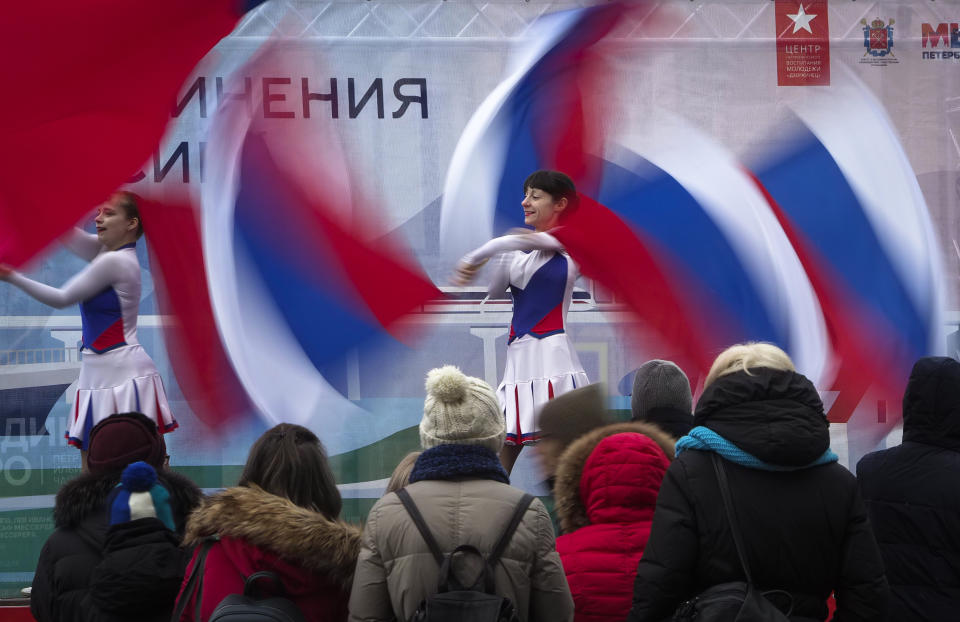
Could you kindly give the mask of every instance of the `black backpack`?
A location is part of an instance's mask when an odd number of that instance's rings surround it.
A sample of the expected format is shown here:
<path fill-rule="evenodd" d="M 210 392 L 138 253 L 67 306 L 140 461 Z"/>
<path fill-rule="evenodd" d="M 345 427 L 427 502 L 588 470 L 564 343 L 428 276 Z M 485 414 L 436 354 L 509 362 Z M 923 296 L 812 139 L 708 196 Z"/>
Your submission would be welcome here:
<path fill-rule="evenodd" d="M 496 595 L 494 583 L 494 569 L 534 497 L 526 493 L 518 503 L 511 518 L 490 555 L 485 559 L 480 551 L 472 545 L 460 545 L 445 557 L 413 500 L 405 489 L 399 489 L 396 493 L 430 549 L 440 568 L 437 592 L 423 600 L 409 622 L 517 622 L 519 618 L 511 599 Z M 475 556 L 482 561 L 482 571 L 471 586 L 463 586 L 451 567 L 457 555 Z"/>
<path fill-rule="evenodd" d="M 281 580 L 275 573 L 267 571 L 259 571 L 245 578 L 243 594 L 229 594 L 218 604 L 207 622 L 305 622 L 305 617 L 295 604 L 287 598 L 285 589 Z M 200 552 L 174 611 L 171 622 L 178 622 L 191 597 L 196 593 L 194 621 L 201 622 L 202 589 L 205 560 L 210 549 L 218 538 L 214 536 L 205 539 Z M 258 587 L 263 579 L 273 582 L 275 595 L 263 597 L 259 594 Z"/>

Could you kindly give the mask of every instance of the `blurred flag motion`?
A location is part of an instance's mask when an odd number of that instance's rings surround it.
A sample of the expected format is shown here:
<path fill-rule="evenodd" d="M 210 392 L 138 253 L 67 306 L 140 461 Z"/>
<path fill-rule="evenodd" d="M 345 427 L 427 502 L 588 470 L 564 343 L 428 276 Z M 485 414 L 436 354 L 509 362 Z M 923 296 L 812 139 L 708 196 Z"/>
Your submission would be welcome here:
<path fill-rule="evenodd" d="M 368 239 L 381 227 L 366 227 L 357 204 L 363 193 L 345 180 L 343 154 L 332 149 L 335 139 L 317 147 L 294 133 L 275 134 L 267 125 L 249 134 L 252 111 L 238 104 L 219 112 L 206 153 L 211 178 L 230 180 L 224 184 L 205 184 L 210 214 L 202 214 L 195 199 L 161 190 L 156 197 L 144 197 L 143 206 L 168 351 L 179 385 L 199 418 L 218 427 L 255 408 L 272 421 L 308 421 L 323 403 L 356 409 L 326 384 L 315 368 L 382 334 L 404 338 L 403 315 L 440 293 L 418 270 L 410 254 L 399 243 Z M 0 28 L 0 49 L 5 50 L 4 82 L 32 96 L 1 98 L 0 133 L 5 143 L 0 159 L 0 262 L 22 266 L 129 179 L 156 150 L 170 119 L 175 96 L 200 59 L 262 0 L 163 1 L 95 0 L 78 4 L 56 0 L 41 5 L 22 3 L 7 7 Z M 299 153 L 300 177 L 292 176 L 276 163 L 269 149 Z M 283 63 L 269 44 L 240 71 L 255 74 L 264 62 Z M 320 194 L 302 184 L 310 177 L 329 181 Z"/>
<path fill-rule="evenodd" d="M 794 107 L 796 126 L 777 135 L 781 150 L 744 167 L 723 147 L 678 118 L 633 135 L 627 127 L 615 142 L 601 130 L 611 116 L 602 48 L 643 4 L 615 2 L 544 15 L 527 32 L 505 77 L 483 102 L 465 128 L 450 162 L 441 209 L 440 237 L 446 256 L 456 258 L 521 221 L 522 181 L 533 170 L 552 167 L 572 175 L 582 195 L 581 204 L 555 233 L 586 274 L 610 290 L 691 374 L 704 373 L 719 350 L 736 341 L 763 340 L 781 345 L 820 389 L 836 391 L 830 419 L 847 422 L 870 389 L 896 404 L 913 360 L 942 348 L 942 277 L 932 225 L 913 172 L 880 103 L 852 75 L 828 90 L 809 89 Z M 206 150 L 206 171 L 201 214 L 187 198 L 164 205 L 146 204 L 154 266 L 162 273 L 161 305 L 175 317 L 167 333 L 178 378 L 208 423 L 224 423 L 251 404 L 271 421 L 308 421 L 333 405 L 340 416 L 354 407 L 325 382 L 318 368 L 374 338 L 403 336 L 404 316 L 439 293 L 402 244 L 373 239 L 387 219 L 361 210 L 369 204 L 331 130 L 314 141 L 256 116 L 244 103 L 228 99 L 213 120 Z M 135 173 L 156 148 L 170 117 L 170 103 L 197 61 L 255 4 L 231 0 L 144 2 L 97 0 L 80 4 L 56 0 L 36 6 L 22 3 L 8 7 L 0 27 L 5 83 L 33 96 L 0 99 L 0 261 L 21 266 Z M 269 47 L 240 71 L 247 76 L 278 60 Z"/>
<path fill-rule="evenodd" d="M 203 186 L 203 245 L 213 312 L 227 355 L 258 411 L 271 421 L 340 425 L 350 413 L 359 414 L 359 409 L 336 392 L 317 369 L 359 347 L 381 338 L 407 338 L 403 317 L 442 294 L 421 272 L 410 251 L 398 242 L 375 237 L 385 217 L 369 210 L 372 203 L 343 166 L 347 161 L 332 130 L 308 141 L 303 134 L 284 125 L 256 119 L 244 102 L 226 102 L 214 120 L 206 154 L 211 177 L 223 182 Z M 261 66 L 283 61 L 270 49 L 242 69 L 242 75 L 258 75 Z"/>
<path fill-rule="evenodd" d="M 602 39 L 622 21 L 628 9 L 623 3 L 613 3 L 548 14 L 536 21 L 525 36 L 529 44 L 515 53 L 508 75 L 480 106 L 463 131 L 453 155 L 445 183 L 441 211 L 441 245 L 459 256 L 487 241 L 492 233 L 523 224 L 520 202 L 525 177 L 537 169 L 550 167 L 567 172 L 578 182 L 596 177 L 595 160 L 586 154 L 602 146 L 599 135 L 583 110 L 595 103 L 586 101 L 584 94 L 594 92 L 590 87 L 600 82 L 599 70 L 591 51 Z"/>
<path fill-rule="evenodd" d="M 919 185 L 894 131 L 879 102 L 851 76 L 848 84 L 807 98 L 793 107 L 799 119 L 782 144 L 783 150 L 754 164 L 756 179 L 809 276 L 822 309 L 828 331 L 835 374 L 828 388 L 839 392 L 831 412 L 831 421 L 848 422 L 858 403 L 871 387 L 897 410 L 912 364 L 920 357 L 945 349 L 943 272 L 939 260 L 938 243 Z"/>
<path fill-rule="evenodd" d="M 721 146 L 677 118 L 631 134 L 628 127 L 615 140 L 599 131 L 581 85 L 600 80 L 594 64 L 567 65 L 563 72 L 542 70 L 561 59 L 585 59 L 611 28 L 590 28 L 602 11 L 616 19 L 616 5 L 546 15 L 530 42 L 515 52 L 515 67 L 475 113 L 458 143 L 445 184 L 441 229 L 450 256 L 459 256 L 521 221 L 520 200 L 524 175 L 545 167 L 571 173 L 581 195 L 581 204 L 554 233 L 588 277 L 603 284 L 661 339 L 663 353 L 669 352 L 692 374 L 705 372 L 718 352 L 732 343 L 761 339 L 782 346 L 821 390 L 837 392 L 829 413 L 832 421 L 862 424 L 857 430 L 877 440 L 897 422 L 849 421 L 868 389 L 896 405 L 914 359 L 942 349 L 942 279 L 932 224 L 914 175 L 880 103 L 851 75 L 844 86 L 816 92 L 791 108 L 799 122 L 776 138 L 781 150 L 753 163 L 751 173 Z M 555 136 L 574 137 L 561 148 L 543 137 L 543 128 L 558 124 Z"/>
<path fill-rule="evenodd" d="M 168 123 L 173 99 L 196 64 L 220 39 L 230 33 L 243 14 L 263 0 L 186 0 L 142 1 L 120 0 L 52 0 L 43 2 L 18 2 L 6 4 L 0 24 L 0 54 L 5 59 L 0 74 L 8 90 L 0 100 L 0 185 L 0 262 L 20 266 L 54 241 L 140 169 L 157 147 Z"/>
<path fill-rule="evenodd" d="M 160 313 L 164 316 L 163 333 L 166 350 L 180 389 L 195 415 L 208 426 L 219 427 L 252 413 L 248 396 L 233 369 L 222 345 L 211 307 L 201 237 L 199 214 L 193 201 L 186 195 L 177 198 L 166 198 L 163 202 L 147 199 L 141 201 L 140 211 L 146 221 L 151 223 L 148 248 Z"/>

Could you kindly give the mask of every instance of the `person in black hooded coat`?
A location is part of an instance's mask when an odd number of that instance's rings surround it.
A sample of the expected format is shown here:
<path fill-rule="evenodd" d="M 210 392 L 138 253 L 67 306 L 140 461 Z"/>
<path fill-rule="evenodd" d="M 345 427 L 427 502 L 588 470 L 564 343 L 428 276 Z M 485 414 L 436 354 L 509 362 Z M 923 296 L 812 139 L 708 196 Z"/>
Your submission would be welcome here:
<path fill-rule="evenodd" d="M 38 622 L 103 622 L 169 620 L 188 557 L 179 547 L 187 516 L 200 502 L 203 495 L 193 482 L 165 467 L 165 447 L 153 421 L 138 412 L 110 416 L 91 429 L 87 471 L 68 482 L 58 491 L 53 512 L 55 529 L 41 551 L 32 585 L 31 612 Z M 144 518 L 112 526 L 108 499 L 120 481 L 124 466 L 142 459 L 156 468 L 159 482 L 168 490 L 176 532 L 170 532 L 157 518 Z"/>
<path fill-rule="evenodd" d="M 960 362 L 947 357 L 926 357 L 917 361 L 912 370 L 903 400 L 903 442 L 900 446 L 867 454 L 857 465 L 858 480 L 887 570 L 892 592 L 890 619 L 900 622 L 956 620 L 960 603 Z"/>
<path fill-rule="evenodd" d="M 710 455 L 713 451 L 722 457 L 751 572 L 759 589 L 788 591 L 793 599 L 792 622 L 824 621 L 828 614 L 826 602 L 831 592 L 835 592 L 838 610 L 833 620 L 874 622 L 884 619 L 888 589 L 881 560 L 853 474 L 838 464 L 829 447 L 828 425 L 819 396 L 809 379 L 796 372 L 787 354 L 771 344 L 748 344 L 730 347 L 715 360 L 695 412 L 694 429 L 677 443 L 677 456 L 668 469 L 657 500 L 651 534 L 637 571 L 629 622 L 657 622 L 669 618 L 682 603 L 716 584 L 746 580 L 739 560 Z"/>

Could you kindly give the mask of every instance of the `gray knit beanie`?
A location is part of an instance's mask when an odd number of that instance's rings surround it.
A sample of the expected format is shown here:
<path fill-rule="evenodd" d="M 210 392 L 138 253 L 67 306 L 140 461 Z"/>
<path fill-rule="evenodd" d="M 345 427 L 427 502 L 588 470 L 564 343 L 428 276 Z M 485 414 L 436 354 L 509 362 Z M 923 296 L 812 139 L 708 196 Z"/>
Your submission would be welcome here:
<path fill-rule="evenodd" d="M 692 396 L 688 378 L 677 365 L 669 361 L 654 359 L 643 364 L 638 370 L 634 380 L 631 404 L 633 420 L 646 419 L 650 410 L 656 408 L 671 408 L 692 414 Z"/>
<path fill-rule="evenodd" d="M 424 414 L 419 427 L 421 446 L 426 449 L 444 444 L 459 444 L 484 446 L 497 453 L 502 448 L 505 436 L 504 417 L 493 389 L 483 380 L 465 375 L 456 367 L 448 365 L 430 371 L 427 375 Z"/>

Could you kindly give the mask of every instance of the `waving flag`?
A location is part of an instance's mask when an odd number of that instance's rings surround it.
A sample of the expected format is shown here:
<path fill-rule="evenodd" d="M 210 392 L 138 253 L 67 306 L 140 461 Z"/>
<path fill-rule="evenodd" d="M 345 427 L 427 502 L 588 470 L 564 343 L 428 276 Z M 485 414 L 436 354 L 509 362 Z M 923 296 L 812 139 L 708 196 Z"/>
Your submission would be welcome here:
<path fill-rule="evenodd" d="M 162 1 L 98 0 L 81 1 L 7 2 L 0 20 L 0 55 L 4 59 L 1 74 L 5 85 L 15 85 L 19 95 L 0 98 L 0 138 L 4 146 L 0 154 L 0 262 L 19 266 L 55 240 L 137 171 L 156 149 L 170 118 L 171 106 L 179 88 L 200 59 L 235 26 L 242 14 L 263 0 L 166 0 Z"/>
<path fill-rule="evenodd" d="M 504 81 L 488 96 L 468 123 L 454 152 L 446 179 L 441 209 L 441 241 L 446 252 L 458 257 L 489 239 L 495 232 L 523 224 L 520 202 L 525 177 L 537 169 L 554 168 L 566 172 L 579 182 L 591 175 L 587 151 L 603 146 L 583 115 L 584 95 L 599 77 L 598 72 L 588 61 L 591 48 L 615 26 L 627 10 L 623 3 L 613 3 L 549 14 L 536 21 L 525 38 L 533 43 L 515 55 L 515 66 Z"/>
<path fill-rule="evenodd" d="M 460 253 L 480 243 L 491 229 L 501 230 L 517 210 L 523 174 L 569 162 L 582 197 L 581 205 L 554 232 L 586 274 L 606 286 L 664 341 L 664 348 L 691 371 L 705 371 L 719 351 L 734 342 L 763 339 L 780 345 L 821 389 L 835 391 L 830 420 L 856 424 L 848 431 L 869 446 L 890 430 L 896 416 L 883 423 L 849 420 L 869 388 L 879 389 L 889 400 L 900 394 L 913 360 L 942 348 L 942 277 L 932 225 L 912 170 L 881 107 L 853 77 L 832 92 L 810 92 L 794 109 L 804 123 L 795 135 L 784 131 L 780 141 L 789 147 L 755 167 L 756 178 L 728 154 L 682 122 L 652 123 L 639 140 L 617 145 L 591 132 L 582 117 L 586 108 L 572 87 L 589 69 L 568 67 L 562 75 L 539 71 L 556 54 L 565 54 L 583 38 L 571 38 L 576 11 L 551 17 L 533 47 L 518 55 L 522 62 L 477 111 L 459 143 L 446 182 L 442 229 Z M 545 119 L 561 119 L 561 128 L 579 127 L 581 140 L 571 143 L 585 152 L 558 156 L 536 140 L 538 125 Z M 540 93 L 567 93 L 566 99 L 543 101 Z M 604 142 L 605 146 L 592 161 L 588 149 Z"/>
<path fill-rule="evenodd" d="M 680 340 L 693 327 L 705 336 L 695 347 L 702 349 L 705 366 L 710 364 L 717 352 L 732 343 L 757 340 L 775 343 L 790 353 L 799 370 L 816 382 L 828 371 L 826 332 L 818 301 L 798 257 L 764 199 L 735 157 L 685 122 L 663 114 L 627 148 L 623 143 L 608 146 L 598 201 L 620 216 L 635 236 L 651 251 L 660 269 L 671 277 L 670 284 L 682 304 L 688 323 L 671 331 L 662 324 L 653 324 L 670 342 Z M 646 281 L 647 275 L 629 262 L 611 265 L 625 283 L 633 279 L 632 295 L 647 298 L 634 304 L 656 309 L 661 301 L 635 285 Z M 585 245 L 580 254 L 591 255 L 606 253 L 604 245 Z M 565 229 L 590 228 L 590 222 L 572 223 L 558 232 L 558 237 L 566 237 Z"/>
<path fill-rule="evenodd" d="M 150 229 L 149 245 L 151 270 L 154 277 L 160 312 L 166 318 L 163 326 L 165 347 L 180 389 L 194 414 L 207 425 L 217 428 L 233 424 L 239 419 L 252 413 L 252 406 L 245 390 L 234 372 L 221 341 L 215 321 L 208 290 L 198 211 L 188 195 L 174 198 L 168 197 L 161 201 L 145 199 L 141 201 L 139 209 Z"/>
<path fill-rule="evenodd" d="M 683 128 L 683 137 L 661 131 L 655 146 L 647 136 L 643 155 L 654 148 L 662 166 L 624 147 L 612 150 L 605 160 L 589 154 L 602 152 L 604 139 L 586 120 L 582 86 L 596 80 L 587 53 L 615 25 L 623 7 L 603 6 L 548 15 L 538 26 L 529 48 L 518 54 L 518 66 L 484 102 L 470 121 L 458 145 L 447 178 L 442 211 L 441 238 L 461 254 L 497 230 L 519 222 L 519 198 L 524 177 L 537 168 L 559 168 L 573 175 L 581 194 L 581 204 L 554 233 L 580 265 L 582 272 L 612 290 L 647 325 L 658 333 L 668 350 L 691 371 L 705 372 L 719 350 L 733 342 L 754 339 L 773 341 L 795 354 L 804 370 L 816 378 L 824 369 L 824 330 L 817 306 L 798 260 L 762 197 L 731 156 L 691 130 Z M 566 138 L 561 149 L 550 131 Z M 683 145 L 682 155 L 669 146 Z M 761 243 L 753 236 L 764 233 Z"/>
<path fill-rule="evenodd" d="M 819 305 L 796 253 L 752 180 L 732 155 L 681 121 L 667 118 L 658 120 L 632 150 L 616 143 L 608 146 L 597 201 L 589 200 L 555 234 L 588 274 L 594 274 L 654 330 L 688 369 L 705 372 L 718 352 L 735 342 L 764 341 L 775 343 L 790 353 L 801 371 L 817 382 L 827 370 L 825 327 Z"/>
<path fill-rule="evenodd" d="M 793 107 L 801 121 L 787 132 L 787 148 L 754 168 L 773 210 L 801 258 L 823 308 L 836 367 L 832 389 L 840 392 L 831 410 L 831 420 L 847 422 L 869 388 L 875 387 L 885 399 L 897 405 L 915 359 L 943 349 L 943 280 L 936 238 L 920 188 L 892 127 L 880 105 L 852 75 L 845 87 L 831 92 L 819 92 Z M 852 421 L 860 430 L 871 429 L 874 442 L 897 421 L 893 416 L 885 425 L 876 426 L 876 421 Z"/>
<path fill-rule="evenodd" d="M 343 421 L 366 414 L 335 391 L 321 376 L 318 367 L 373 339 L 388 335 L 404 337 L 403 317 L 428 300 L 440 297 L 439 291 L 418 270 L 403 246 L 364 237 L 370 230 L 357 215 L 360 202 L 356 189 L 344 184 L 343 157 L 330 137 L 313 146 L 279 126 L 251 126 L 251 114 L 244 103 L 231 102 L 220 108 L 208 144 L 209 177 L 223 182 L 204 186 L 203 240 L 214 314 L 230 361 L 258 410 L 272 422 L 287 421 L 307 424 L 321 432 L 339 429 Z M 310 169 L 313 191 L 308 191 L 290 168 Z M 286 152 L 304 153 L 308 156 L 294 160 Z"/>

